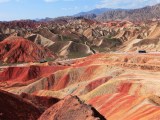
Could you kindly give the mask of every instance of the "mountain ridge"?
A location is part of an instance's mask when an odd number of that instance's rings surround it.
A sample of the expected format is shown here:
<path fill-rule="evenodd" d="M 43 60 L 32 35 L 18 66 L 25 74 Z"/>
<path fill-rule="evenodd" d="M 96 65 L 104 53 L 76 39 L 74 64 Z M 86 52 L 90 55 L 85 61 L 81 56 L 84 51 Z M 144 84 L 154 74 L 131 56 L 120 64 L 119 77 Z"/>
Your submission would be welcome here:
<path fill-rule="evenodd" d="M 96 14 L 96 15 L 104 13 L 104 12 L 113 10 L 115 9 L 109 8 L 96 8 L 98 9 L 89 10 L 91 11 L 81 12 L 74 15 L 75 16 L 79 16 L 89 14 Z"/>
<path fill-rule="evenodd" d="M 102 10 L 100 9 L 96 9 L 86 12 L 79 13 L 79 16 L 89 19 L 94 19 L 98 21 L 104 22 L 104 21 L 121 20 L 139 21 L 144 21 L 148 20 L 159 19 L 160 17 L 160 4 L 155 4 L 157 5 L 150 6 L 146 6 L 142 8 L 132 9 L 112 9 L 102 8 L 103 12 L 102 12 L 98 14 L 96 14 L 97 11 L 95 10 Z M 106 10 L 108 11 L 105 11 Z"/>

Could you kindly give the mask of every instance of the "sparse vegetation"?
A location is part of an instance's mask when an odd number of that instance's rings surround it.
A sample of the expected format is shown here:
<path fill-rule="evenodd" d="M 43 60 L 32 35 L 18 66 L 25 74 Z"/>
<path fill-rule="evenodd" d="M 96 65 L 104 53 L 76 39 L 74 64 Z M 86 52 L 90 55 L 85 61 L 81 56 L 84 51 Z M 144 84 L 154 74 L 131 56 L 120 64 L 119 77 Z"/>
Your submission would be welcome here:
<path fill-rule="evenodd" d="M 48 56 L 45 60 L 48 62 L 53 61 L 56 59 L 49 57 Z"/>
<path fill-rule="evenodd" d="M 68 56 L 68 58 L 79 58 L 89 56 L 91 54 L 86 55 L 88 54 L 84 54 L 80 52 L 71 52 Z"/>
<path fill-rule="evenodd" d="M 116 47 L 122 44 L 121 40 L 116 38 L 107 38 L 103 40 L 107 41 L 109 49 L 110 48 Z"/>
<path fill-rule="evenodd" d="M 72 37 L 70 36 L 62 36 L 62 41 L 71 41 L 72 39 Z"/>

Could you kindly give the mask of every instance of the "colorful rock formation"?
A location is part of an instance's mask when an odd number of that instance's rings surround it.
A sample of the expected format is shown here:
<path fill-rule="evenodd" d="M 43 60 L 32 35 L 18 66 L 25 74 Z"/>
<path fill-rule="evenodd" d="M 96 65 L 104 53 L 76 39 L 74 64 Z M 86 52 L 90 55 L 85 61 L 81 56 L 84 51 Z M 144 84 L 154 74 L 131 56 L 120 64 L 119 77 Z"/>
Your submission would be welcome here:
<path fill-rule="evenodd" d="M 68 96 L 62 100 L 45 111 L 38 120 L 47 120 L 45 119 L 50 120 L 106 120 L 102 115 L 97 112 L 94 108 L 85 104 L 81 101 L 80 100 L 78 97 L 72 96 Z"/>
<path fill-rule="evenodd" d="M 0 72 L 1 79 L 0 80 L 0 88 L 11 93 L 21 95 L 26 100 L 33 104 L 38 105 L 37 109 L 44 112 L 40 119 L 54 119 L 54 117 L 58 119 L 68 119 L 64 112 L 70 112 L 66 110 L 68 107 L 74 107 L 73 103 L 79 100 L 72 97 L 66 98 L 67 95 L 77 96 L 83 101 L 88 104 L 90 104 L 101 114 L 107 119 L 116 120 L 117 118 L 121 120 L 147 120 L 151 119 L 156 120 L 160 118 L 159 113 L 160 115 L 159 98 L 160 94 L 159 90 L 160 66 L 159 67 L 160 59 L 160 54 L 150 53 L 141 54 L 139 53 L 111 53 L 109 54 L 97 54 L 84 58 L 74 60 L 59 61 L 60 64 L 56 65 L 58 62 L 51 62 L 44 64 L 30 65 L 26 65 L 7 67 L 1 67 Z M 76 110 L 78 108 L 74 108 L 70 110 L 72 111 Z M 74 117 L 68 113 L 66 114 L 70 116 L 70 118 Z M 54 113 L 56 110 L 61 112 Z M 87 113 L 90 117 L 91 112 Z M 52 114 L 47 116 L 48 112 Z M 74 102 L 67 102 L 72 100 Z M 83 110 L 82 111 L 76 111 L 82 113 Z M 60 98 L 62 100 L 58 102 Z M 68 61 L 68 65 L 66 65 Z"/>
<path fill-rule="evenodd" d="M 31 41 L 26 40 L 20 37 L 9 37 L 0 43 L 0 61 L 4 63 L 17 63 L 34 62 L 40 62 L 41 60 L 54 59 L 55 57 L 56 56 L 52 54 L 52 52 L 47 49 L 40 46 L 36 44 L 31 42 Z"/>

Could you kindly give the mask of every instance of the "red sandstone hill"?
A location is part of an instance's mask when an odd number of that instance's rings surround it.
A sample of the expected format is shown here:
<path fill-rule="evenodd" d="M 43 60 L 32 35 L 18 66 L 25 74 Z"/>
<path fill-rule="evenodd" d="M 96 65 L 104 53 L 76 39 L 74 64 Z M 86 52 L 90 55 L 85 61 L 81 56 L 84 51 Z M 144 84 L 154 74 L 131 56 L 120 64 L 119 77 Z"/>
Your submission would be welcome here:
<path fill-rule="evenodd" d="M 45 78 L 48 76 L 49 76 L 55 72 L 68 68 L 67 66 L 40 66 L 32 65 L 34 66 L 18 67 L 10 67 L 3 69 L 4 70 L 0 72 L 0 87 L 23 86 L 29 84 L 33 83 L 31 82 L 36 82 L 35 78 L 36 79 Z M 43 87 L 45 83 L 45 87 L 43 88 L 47 89 L 52 88 L 54 84 L 54 74 L 53 77 L 48 77 L 47 83 L 42 82 L 43 85 L 41 85 L 41 81 L 39 81 L 40 83 L 36 84 L 40 87 L 38 88 L 42 88 L 39 86 L 42 86 Z M 35 89 L 33 89 L 30 91 L 34 90 L 35 92 Z"/>
<path fill-rule="evenodd" d="M 51 97 L 44 97 L 31 95 L 23 93 L 21 96 L 16 95 L 0 90 L 0 120 L 37 120 L 39 117 L 39 120 L 106 120 L 103 116 L 92 107 L 88 105 L 81 102 L 79 98 L 75 96 L 69 96 L 61 100 Z"/>
<path fill-rule="evenodd" d="M 30 41 L 20 37 L 8 37 L 8 38 L 1 42 L 0 43 L 0 61 L 2 62 L 9 63 L 26 62 L 34 62 L 46 59 L 54 59 L 55 57 L 49 50 L 38 45 Z"/>
<path fill-rule="evenodd" d="M 87 105 L 88 104 L 85 104 L 81 101 L 80 100 L 78 97 L 72 96 L 68 96 L 56 104 L 52 106 L 44 112 L 38 120 L 106 120 L 103 116 L 92 107 Z"/>

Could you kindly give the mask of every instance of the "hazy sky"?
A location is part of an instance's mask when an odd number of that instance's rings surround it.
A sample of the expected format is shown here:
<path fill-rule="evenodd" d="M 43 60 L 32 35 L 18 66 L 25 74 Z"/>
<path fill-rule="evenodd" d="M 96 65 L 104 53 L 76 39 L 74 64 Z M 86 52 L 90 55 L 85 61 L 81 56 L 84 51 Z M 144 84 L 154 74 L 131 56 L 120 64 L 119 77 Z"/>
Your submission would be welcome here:
<path fill-rule="evenodd" d="M 104 8 L 102 7 L 111 8 L 136 8 L 143 7 L 147 5 L 153 5 L 157 3 L 160 3 L 160 0 L 0 0 L 0 21 L 5 20 L 25 19 L 30 19 L 41 18 L 50 17 L 52 18 L 60 16 L 71 15 L 75 14 L 79 12 L 86 11 L 96 8 Z"/>

